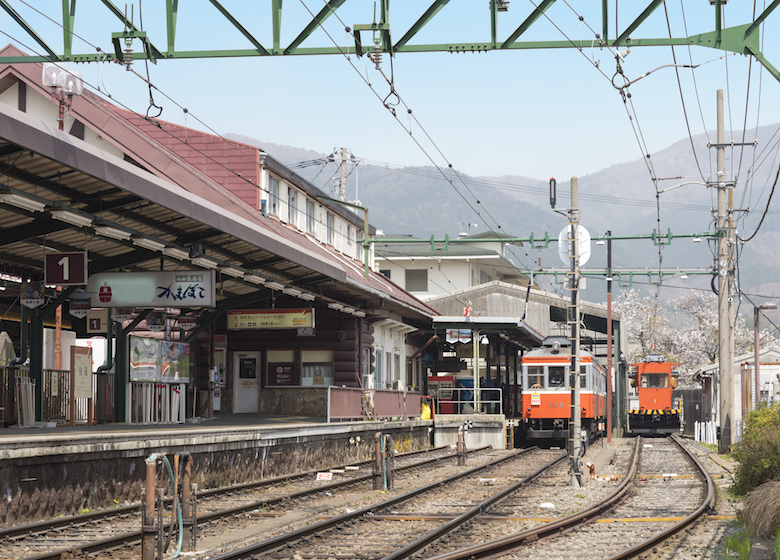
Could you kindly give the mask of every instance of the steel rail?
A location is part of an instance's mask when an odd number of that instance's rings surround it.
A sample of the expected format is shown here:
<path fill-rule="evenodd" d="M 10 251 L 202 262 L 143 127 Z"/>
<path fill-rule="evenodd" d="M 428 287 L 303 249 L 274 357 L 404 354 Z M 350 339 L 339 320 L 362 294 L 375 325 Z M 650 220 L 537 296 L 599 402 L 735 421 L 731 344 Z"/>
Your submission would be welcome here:
<path fill-rule="evenodd" d="M 54 518 L 32 523 L 4 528 L 0 528 L 0 541 L 13 538 L 70 526 L 76 526 L 136 512 L 141 508 L 141 502 L 109 509 L 94 511 L 76 515 Z M 199 498 L 258 488 L 309 476 L 321 471 L 323 469 L 315 469 L 298 473 L 272 477 L 226 487 L 215 488 L 199 491 L 195 497 Z M 436 448 L 407 452 L 395 457 L 399 458 L 413 456 L 428 452 L 441 451 L 449 446 L 441 446 Z M 350 465 L 360 465 L 371 464 L 372 460 L 334 467 L 327 468 L 343 468 Z M 433 460 L 443 460 L 455 457 L 458 453 L 450 453 Z M 486 446 L 467 451 L 470 453 L 485 450 L 490 446 Z M 172 498 L 166 498 L 165 503 L 169 506 L 172 502 Z M 398 467 L 398 471 L 408 467 Z"/>
<path fill-rule="evenodd" d="M 211 557 L 211 560 L 245 560 L 259 554 L 275 551 L 301 539 L 331 529 L 340 525 L 394 506 L 408 500 L 435 489 L 449 484 L 518 457 L 523 454 L 538 448 L 534 447 L 520 450 L 520 451 L 466 471 L 421 487 L 377 504 L 331 518 L 249 546 L 220 555 Z"/>
<path fill-rule="evenodd" d="M 42 522 L 0 530 L 0 540 L 42 532 L 53 529 L 90 523 L 136 511 L 140 508 L 140 504 L 133 505 L 74 516 L 53 519 Z M 373 478 L 373 473 L 322 485 L 315 488 L 301 491 L 274 498 L 267 498 L 225 510 L 201 514 L 197 516 L 197 522 L 201 524 L 253 510 L 261 506 L 273 505 L 283 501 L 366 481 Z M 140 529 L 83 545 L 73 546 L 32 556 L 26 556 L 21 560 L 60 560 L 63 555 L 78 552 L 85 554 L 92 554 L 139 541 L 143 535 Z M 309 471 L 199 492 L 196 497 L 212 496 L 265 486 L 311 475 L 321 471 L 316 469 Z M 396 467 L 396 471 L 403 471 L 424 465 L 457 457 L 456 452 L 407 465 Z M 419 455 L 423 453 L 443 450 L 446 446 L 426 450 L 414 451 L 401 454 L 395 458 Z M 471 449 L 466 453 L 476 453 L 490 448 L 490 445 Z M 364 461 L 356 464 L 367 464 L 373 461 Z M 173 502 L 169 497 L 165 502 L 169 504 Z"/>
<path fill-rule="evenodd" d="M 609 560 L 618 560 L 632 558 L 644 551 L 656 546 L 684 529 L 703 515 L 705 511 L 709 510 L 712 506 L 714 501 L 714 483 L 710 474 L 693 453 L 683 445 L 677 435 L 672 435 L 671 438 L 678 447 L 686 454 L 699 470 L 702 474 L 706 481 L 707 487 L 707 492 L 705 498 L 697 509 L 692 513 L 672 526 L 644 541 L 632 547 L 630 547 L 609 558 Z"/>
<path fill-rule="evenodd" d="M 628 473 L 616 490 L 604 500 L 581 512 L 511 535 L 434 557 L 427 560 L 475 560 L 489 558 L 508 553 L 528 543 L 563 532 L 583 523 L 591 518 L 595 517 L 621 499 L 632 486 L 638 465 L 641 438 L 637 437 L 632 462 Z"/>
<path fill-rule="evenodd" d="M 567 457 L 564 453 L 561 456 L 549 462 L 530 475 L 490 497 L 481 503 L 439 527 L 400 549 L 384 557 L 380 560 L 401 560 L 407 558 L 413 554 L 445 536 L 463 525 L 492 506 L 518 490 L 521 487 L 537 478 L 542 473 Z"/>

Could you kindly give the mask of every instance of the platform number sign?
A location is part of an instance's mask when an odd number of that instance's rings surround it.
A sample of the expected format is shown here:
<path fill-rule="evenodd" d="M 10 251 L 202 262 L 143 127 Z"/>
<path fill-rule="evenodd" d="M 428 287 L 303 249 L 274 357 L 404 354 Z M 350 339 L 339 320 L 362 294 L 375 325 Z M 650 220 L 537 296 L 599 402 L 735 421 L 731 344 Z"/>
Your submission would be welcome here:
<path fill-rule="evenodd" d="M 46 284 L 63 286 L 72 285 L 83 285 L 87 283 L 87 252 L 50 252 L 45 255 L 44 270 L 44 280 Z"/>

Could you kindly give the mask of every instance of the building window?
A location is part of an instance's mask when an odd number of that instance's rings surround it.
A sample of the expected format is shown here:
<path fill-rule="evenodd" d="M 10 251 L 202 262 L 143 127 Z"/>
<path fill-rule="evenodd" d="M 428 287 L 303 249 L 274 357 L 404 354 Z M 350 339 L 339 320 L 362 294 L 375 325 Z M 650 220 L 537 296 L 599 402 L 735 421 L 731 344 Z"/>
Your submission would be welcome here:
<path fill-rule="evenodd" d="M 314 202 L 310 200 L 307 200 L 306 205 L 306 213 L 307 229 L 307 233 L 314 234 L 315 225 L 314 216 Z"/>
<path fill-rule="evenodd" d="M 406 290 L 410 292 L 428 292 L 428 286 L 427 269 L 406 269 Z"/>
<path fill-rule="evenodd" d="M 302 364 L 301 386 L 311 386 L 320 387 L 333 385 L 335 381 L 334 372 L 334 364 L 331 362 L 325 363 L 306 363 Z"/>
<path fill-rule="evenodd" d="M 392 352 L 385 352 L 386 360 L 386 374 L 387 378 L 386 380 L 385 387 L 379 387 L 384 388 L 391 389 L 393 384 L 394 378 L 393 380 L 392 365 Z"/>
<path fill-rule="evenodd" d="M 288 223 L 292 225 L 296 225 L 296 210 L 297 212 L 296 204 L 295 191 L 292 189 L 288 189 Z"/>
<path fill-rule="evenodd" d="M 334 246 L 335 228 L 335 224 L 334 215 L 328 212 L 327 217 L 327 243 Z"/>
<path fill-rule="evenodd" d="M 391 270 L 389 269 L 380 269 L 379 273 L 385 276 L 389 279 L 391 279 Z"/>
<path fill-rule="evenodd" d="M 355 230 L 355 237 L 356 251 L 355 256 L 357 260 L 362 260 L 364 256 L 363 254 L 362 239 L 362 232 L 359 230 Z"/>
<path fill-rule="evenodd" d="M 278 211 L 279 183 L 277 179 L 273 177 L 269 177 L 269 203 L 268 210 L 271 214 L 278 215 Z"/>
<path fill-rule="evenodd" d="M 382 348 L 377 348 L 375 351 L 376 358 L 375 365 L 375 388 L 384 388 L 385 379 L 382 356 L 383 352 Z"/>

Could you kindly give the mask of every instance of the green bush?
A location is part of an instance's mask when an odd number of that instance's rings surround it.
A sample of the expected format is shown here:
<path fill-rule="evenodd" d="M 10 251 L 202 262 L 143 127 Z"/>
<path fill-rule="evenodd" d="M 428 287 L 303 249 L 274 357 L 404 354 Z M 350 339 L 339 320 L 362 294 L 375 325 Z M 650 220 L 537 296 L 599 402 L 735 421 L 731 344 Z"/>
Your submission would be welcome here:
<path fill-rule="evenodd" d="M 732 490 L 736 495 L 744 495 L 761 485 L 767 482 L 780 479 L 780 405 L 774 405 L 768 407 L 764 406 L 748 414 L 742 439 L 732 447 L 732 456 L 738 463 L 734 476 L 735 481 Z"/>

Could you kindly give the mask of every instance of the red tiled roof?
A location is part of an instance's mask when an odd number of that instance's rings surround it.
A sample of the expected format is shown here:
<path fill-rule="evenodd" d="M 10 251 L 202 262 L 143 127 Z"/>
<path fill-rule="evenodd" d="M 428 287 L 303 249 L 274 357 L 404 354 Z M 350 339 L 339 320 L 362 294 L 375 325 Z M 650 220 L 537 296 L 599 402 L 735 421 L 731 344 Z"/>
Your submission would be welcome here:
<path fill-rule="evenodd" d="M 144 116 L 118 107 L 103 101 L 104 106 L 117 114 L 146 135 L 178 156 L 244 201 L 252 208 L 258 208 L 260 199 L 258 188 L 260 177 L 258 152 L 260 148 L 237 142 L 228 140 L 216 135 L 207 133 L 157 119 L 150 120 Z"/>

